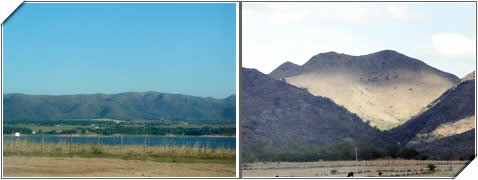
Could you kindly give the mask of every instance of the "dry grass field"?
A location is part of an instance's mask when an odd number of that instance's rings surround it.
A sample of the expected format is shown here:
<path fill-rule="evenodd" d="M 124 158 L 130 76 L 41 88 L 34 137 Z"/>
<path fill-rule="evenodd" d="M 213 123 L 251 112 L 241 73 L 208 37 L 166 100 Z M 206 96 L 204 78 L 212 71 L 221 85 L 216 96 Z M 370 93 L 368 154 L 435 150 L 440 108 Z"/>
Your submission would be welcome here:
<path fill-rule="evenodd" d="M 328 176 L 339 177 L 346 177 L 349 172 L 354 172 L 354 177 L 374 177 L 379 176 L 380 171 L 384 177 L 394 177 L 398 176 L 403 177 L 426 176 L 441 177 L 454 177 L 467 165 L 468 161 L 458 161 L 408 160 L 373 160 L 369 161 L 330 161 L 308 162 L 266 162 L 244 163 L 242 169 L 243 177 L 324 177 Z M 431 163 L 437 167 L 432 172 L 428 166 Z"/>
<path fill-rule="evenodd" d="M 129 160 L 105 158 L 88 158 L 66 157 L 36 157 L 14 156 L 8 156 L 3 159 L 4 166 L 3 172 L 5 177 L 235 177 L 235 164 L 194 163 L 179 163 L 161 162 L 137 160 Z"/>
<path fill-rule="evenodd" d="M 3 172 L 5 177 L 122 177 L 209 177 L 235 177 L 235 149 L 214 148 L 206 148 L 182 146 L 163 146 L 119 145 L 85 144 L 75 144 L 59 143 L 42 143 L 23 141 L 4 141 L 3 148 Z"/>
<path fill-rule="evenodd" d="M 143 159 L 148 157 L 155 158 L 160 158 L 164 157 L 173 158 L 188 158 L 210 160 L 235 160 L 235 149 L 213 148 L 201 148 L 197 145 L 193 147 L 185 146 L 153 146 L 131 145 L 126 145 L 122 146 L 118 145 L 88 144 L 75 144 L 61 143 L 44 143 L 25 141 L 4 141 L 3 148 L 4 155 L 27 155 L 31 156 L 42 155 L 61 156 L 73 154 L 74 155 L 87 155 L 90 157 L 98 156 L 99 157 L 117 157 L 133 159 Z"/>

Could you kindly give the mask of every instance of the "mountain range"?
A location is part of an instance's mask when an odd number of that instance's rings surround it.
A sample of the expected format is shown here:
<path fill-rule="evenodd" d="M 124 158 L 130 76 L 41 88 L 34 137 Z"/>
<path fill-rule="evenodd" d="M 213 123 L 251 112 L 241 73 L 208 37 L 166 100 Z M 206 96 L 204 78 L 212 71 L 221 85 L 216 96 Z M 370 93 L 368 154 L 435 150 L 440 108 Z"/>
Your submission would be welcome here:
<path fill-rule="evenodd" d="M 321 53 L 314 56 L 302 66 L 287 62 L 283 64 L 269 74 L 273 78 L 285 81 L 290 84 L 306 89 L 314 95 L 331 98 L 337 104 L 342 105 L 365 121 L 370 121 L 371 125 L 386 130 L 400 125 L 418 113 L 437 97 L 461 80 L 456 76 L 436 69 L 418 60 L 391 50 L 386 50 L 362 56 L 352 56 L 335 52 Z"/>
<path fill-rule="evenodd" d="M 475 77 L 473 72 L 461 79 L 452 74 L 441 71 L 426 64 L 421 61 L 391 50 L 386 50 L 362 56 L 353 56 L 331 52 L 318 54 L 301 66 L 287 61 L 269 74 L 264 74 L 254 69 L 241 68 L 241 107 L 240 114 L 242 147 L 246 153 L 254 151 L 256 146 L 266 146 L 271 151 L 293 147 L 313 145 L 324 147 L 345 142 L 356 144 L 371 144 L 380 147 L 396 145 L 413 148 L 435 159 L 457 159 L 474 155 L 475 139 Z"/>
<path fill-rule="evenodd" d="M 127 92 L 129 93 L 108 94 L 59 95 L 61 96 L 43 95 L 9 94 L 5 94 L 3 98 L 3 117 L 5 122 L 22 120 L 37 121 L 79 119 L 108 118 L 122 120 L 153 120 L 176 121 L 200 123 L 235 123 L 236 103 L 235 94 L 223 99 L 208 98 L 177 94 L 173 94 L 154 92 Z"/>

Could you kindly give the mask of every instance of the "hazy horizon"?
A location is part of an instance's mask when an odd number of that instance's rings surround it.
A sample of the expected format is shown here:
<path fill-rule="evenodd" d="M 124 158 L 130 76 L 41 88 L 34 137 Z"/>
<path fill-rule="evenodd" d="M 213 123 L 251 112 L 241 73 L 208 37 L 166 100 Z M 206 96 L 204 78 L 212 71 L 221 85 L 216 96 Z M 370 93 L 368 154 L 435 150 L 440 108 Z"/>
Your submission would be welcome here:
<path fill-rule="evenodd" d="M 168 92 L 150 91 L 124 91 L 126 92 L 110 93 L 87 93 L 67 94 L 43 94 L 17 93 L 16 92 L 10 93 L 3 93 L 3 95 L 20 94 L 38 96 L 66 96 L 85 95 L 95 95 L 99 94 L 104 95 L 113 95 L 131 93 L 138 93 L 136 94 L 145 93 L 150 93 L 169 94 L 177 94 L 181 95 L 198 97 L 205 98 L 224 99 L 232 96 L 236 96 L 236 94 L 235 93 L 228 95 L 224 97 L 219 97 L 203 96 L 199 96 L 181 93 Z"/>

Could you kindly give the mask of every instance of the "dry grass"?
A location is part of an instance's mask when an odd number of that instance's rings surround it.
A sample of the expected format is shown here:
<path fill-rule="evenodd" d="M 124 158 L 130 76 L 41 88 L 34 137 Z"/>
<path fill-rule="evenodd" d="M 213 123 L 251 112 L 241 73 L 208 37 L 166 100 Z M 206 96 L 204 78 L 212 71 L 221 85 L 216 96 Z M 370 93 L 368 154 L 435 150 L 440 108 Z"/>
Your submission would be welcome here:
<path fill-rule="evenodd" d="M 78 177 L 82 178 L 87 177 L 234 177 L 236 173 L 235 168 L 235 164 L 189 163 L 181 163 L 163 162 L 136 160 L 129 160 L 110 158 L 89 158 L 67 157 L 37 157 L 15 156 L 6 156 L 3 160 L 3 173 L 4 177 Z"/>
<path fill-rule="evenodd" d="M 169 145 L 155 146 L 129 145 L 119 145 L 85 144 L 72 144 L 70 150 L 70 144 L 66 143 L 43 143 L 43 145 L 39 142 L 34 142 L 18 140 L 14 141 L 4 141 L 4 149 L 3 151 L 4 155 L 28 155 L 32 156 L 49 154 L 54 156 L 57 155 L 59 156 L 71 154 L 78 155 L 87 155 L 90 157 L 117 157 L 131 159 L 148 159 L 157 160 L 161 158 L 169 158 L 167 159 L 176 158 L 190 158 L 216 160 L 235 160 L 235 150 L 233 149 L 201 147 L 197 144 L 192 147 L 186 146 L 167 146 Z"/>
<path fill-rule="evenodd" d="M 467 165 L 468 161 L 442 161 L 428 160 L 424 161 L 420 160 L 402 160 L 397 159 L 393 160 L 382 160 L 358 161 L 330 161 L 308 162 L 273 162 L 267 163 L 263 162 L 249 163 L 243 164 L 243 177 L 272 177 L 276 176 L 283 177 L 326 177 L 330 176 L 345 177 L 348 172 L 354 172 L 354 176 L 361 177 L 370 177 L 379 176 L 379 172 L 381 172 L 383 176 L 388 177 L 403 176 L 407 177 L 424 176 L 429 176 L 454 177 Z M 427 166 L 428 164 L 432 164 L 436 165 L 436 170 L 431 172 Z"/>

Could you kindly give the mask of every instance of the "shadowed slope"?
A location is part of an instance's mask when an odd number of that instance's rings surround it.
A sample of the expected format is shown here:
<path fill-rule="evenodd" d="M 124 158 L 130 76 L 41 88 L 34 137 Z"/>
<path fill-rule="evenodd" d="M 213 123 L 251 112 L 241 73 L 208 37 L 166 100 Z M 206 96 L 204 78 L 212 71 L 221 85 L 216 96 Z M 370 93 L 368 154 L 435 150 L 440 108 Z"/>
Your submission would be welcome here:
<path fill-rule="evenodd" d="M 475 80 L 472 75 L 468 75 L 457 85 L 451 88 L 430 104 L 426 110 L 399 127 L 392 129 L 390 132 L 394 138 L 401 143 L 435 155 L 444 156 L 457 157 L 461 155 L 473 154 L 474 152 L 475 104 Z"/>
<path fill-rule="evenodd" d="M 274 79 L 254 69 L 250 69 L 242 68 L 241 81 L 241 134 L 242 142 L 241 146 L 244 153 L 253 152 L 259 148 L 263 148 L 269 151 L 277 151 L 284 150 L 306 146 L 327 146 L 345 142 L 358 143 L 366 143 L 381 144 L 381 140 L 375 139 L 379 133 L 378 129 L 373 128 L 361 121 L 359 117 L 344 108 L 339 106 L 329 99 L 324 97 L 314 96 L 305 90 L 291 85 L 282 81 Z"/>
<path fill-rule="evenodd" d="M 418 60 L 390 50 L 386 50 L 371 54 L 362 56 L 352 56 L 331 52 L 319 54 L 313 57 L 301 67 L 289 68 L 292 72 L 283 72 L 283 68 L 279 73 L 274 73 L 274 78 L 279 79 L 284 78 L 286 82 L 299 87 L 305 88 L 310 92 L 315 95 L 327 97 L 332 99 L 338 104 L 342 105 L 365 121 L 371 121 L 371 125 L 376 126 L 382 129 L 389 129 L 403 123 L 419 112 L 428 104 L 460 80 L 453 75 L 438 70 Z"/>

